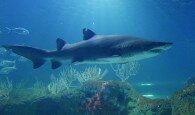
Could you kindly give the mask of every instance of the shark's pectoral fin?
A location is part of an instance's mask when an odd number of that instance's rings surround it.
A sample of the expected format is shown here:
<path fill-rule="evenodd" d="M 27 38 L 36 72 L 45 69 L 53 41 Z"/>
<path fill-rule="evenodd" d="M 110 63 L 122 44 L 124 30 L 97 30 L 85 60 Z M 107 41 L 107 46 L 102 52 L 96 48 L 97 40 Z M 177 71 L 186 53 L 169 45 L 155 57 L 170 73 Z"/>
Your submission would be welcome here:
<path fill-rule="evenodd" d="M 79 61 L 73 63 L 71 64 L 77 65 L 81 65 L 83 63 L 81 62 L 77 62 Z"/>
<path fill-rule="evenodd" d="M 52 69 L 56 69 L 60 67 L 62 64 L 61 62 L 55 60 L 51 60 L 51 65 Z"/>
<path fill-rule="evenodd" d="M 44 59 L 36 58 L 32 58 L 30 59 L 33 63 L 33 69 L 36 69 L 43 65 L 45 62 L 45 60 Z"/>
<path fill-rule="evenodd" d="M 57 41 L 56 42 L 57 46 L 56 45 L 57 51 L 59 51 L 63 48 L 66 43 L 67 42 L 59 38 L 55 40 Z"/>
<path fill-rule="evenodd" d="M 92 30 L 85 28 L 83 30 L 83 40 L 87 40 L 91 38 L 96 35 Z"/>
<path fill-rule="evenodd" d="M 82 61 L 83 63 L 83 59 L 79 58 L 75 58 L 72 60 L 72 64 L 77 65 L 79 65 Z"/>

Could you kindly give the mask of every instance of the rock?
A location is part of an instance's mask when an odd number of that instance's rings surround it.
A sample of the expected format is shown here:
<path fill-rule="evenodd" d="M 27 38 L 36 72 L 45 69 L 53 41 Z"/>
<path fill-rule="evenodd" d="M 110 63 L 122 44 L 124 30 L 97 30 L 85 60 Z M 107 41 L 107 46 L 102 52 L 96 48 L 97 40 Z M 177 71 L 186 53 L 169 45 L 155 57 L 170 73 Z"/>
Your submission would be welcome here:
<path fill-rule="evenodd" d="M 138 95 L 135 91 L 130 84 L 124 82 L 114 81 L 103 82 L 99 81 L 89 81 L 84 83 L 82 87 L 79 87 L 67 90 L 58 96 L 52 96 L 52 95 L 41 98 L 33 99 L 35 98 L 26 98 L 30 94 L 24 91 L 20 91 L 20 94 L 27 94 L 24 99 L 19 99 L 18 95 L 14 96 L 10 101 L 10 102 L 3 105 L 0 104 L 0 115 L 10 115 L 14 114 L 25 115 L 65 115 L 63 114 L 72 115 L 82 114 L 87 115 L 172 115 L 170 114 L 177 115 L 191 115 L 195 114 L 195 85 L 189 85 L 181 90 L 175 93 L 171 98 L 166 100 L 162 99 L 149 99 L 145 97 Z M 19 101 L 13 103 L 14 97 Z M 22 100 L 23 103 L 19 103 L 20 100 Z"/>
<path fill-rule="evenodd" d="M 188 85 L 188 86 L 177 92 L 173 94 L 172 98 L 171 96 L 172 113 L 174 115 L 194 115 L 195 113 L 195 85 Z"/>
<path fill-rule="evenodd" d="M 60 97 L 55 98 L 53 97 L 46 97 L 36 100 L 34 100 L 28 101 L 22 104 L 17 104 L 1 106 L 0 109 L 0 111 L 1 115 L 11 115 L 15 114 L 16 115 L 65 115 L 74 115 L 88 112 L 82 106 L 82 101 L 85 99 L 83 93 L 78 90 L 73 90 L 66 92 Z"/>
<path fill-rule="evenodd" d="M 84 104 L 85 107 L 89 114 L 102 115 L 118 115 L 122 114 L 123 115 L 127 115 L 129 112 L 128 104 L 131 100 L 132 102 L 134 101 L 136 102 L 138 96 L 134 90 L 128 83 L 113 81 L 108 82 L 104 82 L 90 81 L 83 86 L 81 90 L 86 94 L 86 99 L 87 99 Z"/>
<path fill-rule="evenodd" d="M 31 115 L 35 115 L 33 114 L 40 115 L 60 115 L 67 114 L 71 115 L 82 114 L 88 114 L 99 115 L 99 114 L 103 115 L 107 114 L 118 115 L 118 114 L 127 115 L 131 110 L 128 106 L 130 102 L 135 104 L 136 105 L 138 96 L 134 90 L 128 83 L 114 81 L 106 82 L 94 81 L 90 81 L 86 83 L 82 85 L 82 87 L 65 91 L 61 96 L 54 97 L 50 96 L 41 98 L 36 100 L 30 100 L 23 103 L 5 105 L 0 107 L 0 113 L 5 115 L 10 114 Z"/>
<path fill-rule="evenodd" d="M 136 105 L 132 104 L 134 105 L 134 109 L 128 113 L 130 114 L 128 115 L 135 115 L 142 114 L 146 115 L 144 114 L 149 115 L 171 115 L 171 111 L 172 111 L 170 102 L 168 101 L 170 100 L 158 99 L 151 99 L 141 96 L 138 99 L 138 101 Z"/>
<path fill-rule="evenodd" d="M 187 83 L 185 84 L 190 85 L 195 85 L 195 76 L 192 76 L 187 79 Z"/>

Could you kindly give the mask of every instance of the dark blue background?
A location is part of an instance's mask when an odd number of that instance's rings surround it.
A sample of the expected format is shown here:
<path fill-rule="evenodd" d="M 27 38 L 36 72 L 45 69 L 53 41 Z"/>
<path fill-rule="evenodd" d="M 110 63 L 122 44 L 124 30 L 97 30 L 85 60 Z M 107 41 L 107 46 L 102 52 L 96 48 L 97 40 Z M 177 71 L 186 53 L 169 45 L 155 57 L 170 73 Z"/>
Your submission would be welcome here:
<path fill-rule="evenodd" d="M 164 87 L 163 91 L 171 92 L 176 90 L 180 87 L 174 87 L 173 85 L 180 84 L 184 85 L 185 81 L 190 75 L 195 74 L 195 42 L 194 38 L 195 34 L 195 2 L 192 0 L 17 0 L 19 1 L 11 0 L 0 0 L 0 25 L 1 31 L 5 32 L 5 27 L 13 28 L 18 27 L 23 27 L 29 30 L 30 34 L 26 36 L 23 36 L 15 34 L 0 34 L 0 44 L 23 44 L 50 50 L 55 48 L 55 39 L 59 37 L 70 43 L 73 43 L 82 40 L 82 28 L 87 27 L 99 34 L 121 34 L 141 37 L 149 39 L 168 41 L 173 42 L 174 44 L 173 48 L 158 56 L 148 59 L 140 61 L 140 69 L 138 74 L 128 80 L 133 84 L 140 82 L 152 82 L 156 84 L 164 84 L 168 87 Z M 49 75 L 54 72 L 58 72 L 59 70 L 52 71 L 48 62 L 44 67 L 34 71 L 31 67 L 31 62 L 26 63 L 17 63 L 17 69 L 15 72 L 11 73 L 9 77 L 18 82 L 23 79 L 31 81 L 36 79 L 43 80 L 49 79 Z M 105 79 L 117 79 L 113 74 L 111 70 L 109 76 Z M 102 68 L 109 68 L 109 66 L 105 66 Z"/>

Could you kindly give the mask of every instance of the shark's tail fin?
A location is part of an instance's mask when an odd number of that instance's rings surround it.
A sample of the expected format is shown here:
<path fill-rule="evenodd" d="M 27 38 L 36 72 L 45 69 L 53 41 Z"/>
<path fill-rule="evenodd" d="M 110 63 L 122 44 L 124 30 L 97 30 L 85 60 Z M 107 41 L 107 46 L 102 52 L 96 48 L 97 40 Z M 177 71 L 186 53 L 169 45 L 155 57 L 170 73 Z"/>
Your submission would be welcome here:
<path fill-rule="evenodd" d="M 33 67 L 34 69 L 38 68 L 44 64 L 45 62 L 44 56 L 45 58 L 48 54 L 48 52 L 44 50 L 39 49 L 25 46 L 15 45 L 4 45 L 1 47 L 3 47 L 7 50 L 13 50 L 11 51 L 17 54 L 27 58 L 33 62 Z"/>

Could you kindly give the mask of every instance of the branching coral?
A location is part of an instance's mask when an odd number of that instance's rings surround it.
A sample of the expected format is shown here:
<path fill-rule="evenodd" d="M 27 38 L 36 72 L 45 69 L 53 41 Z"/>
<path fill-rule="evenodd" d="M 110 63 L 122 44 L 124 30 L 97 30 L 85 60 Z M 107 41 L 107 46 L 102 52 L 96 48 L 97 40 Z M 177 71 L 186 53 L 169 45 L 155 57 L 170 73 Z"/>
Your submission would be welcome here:
<path fill-rule="evenodd" d="M 7 78 L 6 78 L 5 82 L 0 82 L 0 100 L 2 100 L 9 99 L 10 93 L 13 89 L 13 85 L 11 81 Z"/>
<path fill-rule="evenodd" d="M 127 80 L 127 78 L 128 80 L 130 76 L 136 75 L 139 69 L 139 65 L 138 62 L 134 61 L 135 62 L 132 62 L 124 64 L 111 64 L 111 67 L 115 73 L 117 77 L 121 79 L 122 81 L 123 82 Z"/>
<path fill-rule="evenodd" d="M 55 77 L 53 74 L 51 77 L 52 78 L 51 81 L 48 86 L 48 89 L 51 94 L 58 94 L 67 89 L 69 89 L 72 83 L 72 82 L 76 80 L 76 77 L 78 73 L 74 68 L 70 67 L 71 68 L 66 68 L 61 71 L 58 76 L 59 77 Z"/>
<path fill-rule="evenodd" d="M 59 93 L 64 91 L 65 90 L 69 89 L 71 86 L 73 81 L 77 80 L 76 79 L 82 84 L 87 81 L 92 80 L 98 80 L 103 78 L 107 72 L 107 70 L 103 71 L 102 70 L 102 69 L 96 66 L 89 67 L 87 68 L 82 72 L 80 72 L 70 66 L 69 68 L 66 68 L 61 71 L 57 77 L 56 78 L 53 74 L 52 77 L 50 84 L 49 82 L 48 89 L 51 94 L 59 94 Z"/>
<path fill-rule="evenodd" d="M 32 89 L 32 93 L 31 97 L 35 98 L 38 99 L 36 98 L 41 98 L 47 96 L 47 89 L 46 85 L 41 82 L 37 81 L 33 86 L 31 89 Z"/>
<path fill-rule="evenodd" d="M 15 84 L 14 89 L 12 83 L 8 78 L 5 81 L 1 82 L 0 83 L 0 104 L 6 105 L 7 104 L 22 103 L 26 101 L 33 100 L 35 100 L 45 98 L 51 96 L 58 97 L 62 95 L 67 91 L 69 91 L 70 87 L 72 87 L 72 85 L 73 81 L 77 80 L 82 84 L 87 81 L 91 80 L 95 80 L 95 81 L 103 78 L 103 77 L 107 72 L 107 70 L 103 71 L 102 70 L 102 69 L 96 66 L 92 66 L 87 68 L 83 71 L 80 72 L 75 69 L 71 67 L 66 68 L 61 71 L 60 72 L 57 76 L 51 75 L 51 80 L 48 84 L 44 84 L 44 83 L 39 81 L 35 82 L 33 86 L 31 88 L 21 87 L 21 84 Z"/>
<path fill-rule="evenodd" d="M 87 81 L 92 80 L 99 80 L 103 78 L 107 72 L 107 70 L 103 71 L 102 70 L 102 69 L 96 66 L 91 66 L 93 67 L 89 67 L 84 70 L 84 71 L 79 73 L 77 77 L 78 81 L 82 84 Z"/>

